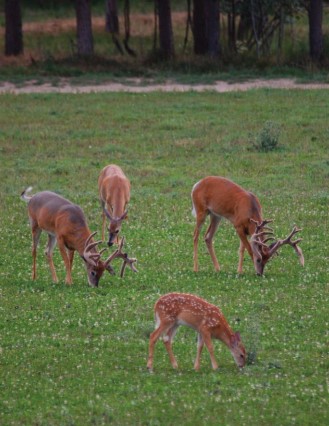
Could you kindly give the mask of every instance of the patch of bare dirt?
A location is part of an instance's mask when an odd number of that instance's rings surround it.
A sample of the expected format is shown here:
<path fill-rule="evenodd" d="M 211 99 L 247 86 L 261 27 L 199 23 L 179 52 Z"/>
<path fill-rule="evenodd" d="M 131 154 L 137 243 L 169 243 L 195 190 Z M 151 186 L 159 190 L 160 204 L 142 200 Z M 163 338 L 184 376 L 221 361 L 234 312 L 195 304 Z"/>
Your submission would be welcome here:
<path fill-rule="evenodd" d="M 154 84 L 150 81 L 142 79 L 131 79 L 124 81 L 126 83 L 110 82 L 99 84 L 87 84 L 82 86 L 72 85 L 68 79 L 63 79 L 55 85 L 49 83 L 39 84 L 35 81 L 29 81 L 22 85 L 17 86 L 9 82 L 0 83 L 0 94 L 7 93 L 17 94 L 30 93 L 87 93 L 110 92 L 119 92 L 144 93 L 157 91 L 168 92 L 182 92 L 193 91 L 197 92 L 210 91 L 220 93 L 236 91 L 244 91 L 263 88 L 284 89 L 299 89 L 303 90 L 310 89 L 329 89 L 329 84 L 321 83 L 300 84 L 291 79 L 283 78 L 268 80 L 258 79 L 251 81 L 235 83 L 230 83 L 223 81 L 217 81 L 212 84 L 182 84 L 170 81 L 160 84 Z"/>

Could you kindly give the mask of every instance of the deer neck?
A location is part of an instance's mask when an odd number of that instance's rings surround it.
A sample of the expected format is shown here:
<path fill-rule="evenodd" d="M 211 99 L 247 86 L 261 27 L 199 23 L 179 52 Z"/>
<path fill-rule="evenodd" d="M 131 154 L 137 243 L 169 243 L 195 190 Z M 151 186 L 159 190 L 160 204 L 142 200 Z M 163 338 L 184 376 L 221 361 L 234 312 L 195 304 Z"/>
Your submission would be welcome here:
<path fill-rule="evenodd" d="M 123 190 L 119 188 L 115 188 L 108 196 L 106 202 L 108 210 L 113 218 L 116 219 L 122 216 L 123 213 L 125 208 L 126 202 L 126 200 L 125 195 Z M 113 210 L 112 210 L 110 206 L 112 206 Z"/>
<path fill-rule="evenodd" d="M 231 348 L 232 345 L 231 344 L 232 338 L 234 335 L 233 331 L 232 331 L 227 322 L 222 319 L 220 328 L 218 329 L 216 334 L 215 337 L 220 340 L 229 348 Z"/>

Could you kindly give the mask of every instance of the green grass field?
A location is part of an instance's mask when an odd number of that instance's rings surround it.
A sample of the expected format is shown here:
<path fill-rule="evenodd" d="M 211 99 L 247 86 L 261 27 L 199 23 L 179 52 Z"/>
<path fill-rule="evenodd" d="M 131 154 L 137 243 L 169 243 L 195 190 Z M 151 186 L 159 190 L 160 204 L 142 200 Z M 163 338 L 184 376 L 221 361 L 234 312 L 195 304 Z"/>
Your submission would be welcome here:
<path fill-rule="evenodd" d="M 6 425 L 289 425 L 328 425 L 327 405 L 328 389 L 328 200 L 329 156 L 328 91 L 255 90 L 243 93 L 184 93 L 56 95 L 2 95 L 0 114 L 1 201 L 0 220 L 1 255 L 0 260 L 0 425 Z M 38 256 L 38 280 L 31 281 L 31 239 L 26 206 L 18 197 L 25 187 L 32 185 L 35 192 L 47 189 L 56 191 L 83 207 L 91 229 L 101 232 L 101 214 L 97 192 L 97 180 L 100 170 L 109 163 L 119 164 L 131 180 L 132 194 L 128 219 L 122 229 L 129 255 L 138 258 L 138 275 L 127 269 L 125 277 L 104 275 L 97 290 L 89 287 L 84 267 L 79 257 L 75 259 L 72 288 L 64 284 L 65 268 L 57 249 L 54 256 L 60 283 L 53 284 L 43 252 L 47 237 L 42 238 Z M 302 228 L 305 268 L 301 267 L 291 247 L 283 247 L 279 256 L 267 265 L 264 277 L 257 277 L 250 259 L 245 259 L 245 272 L 241 277 L 236 274 L 239 241 L 232 226 L 224 221 L 215 237 L 215 248 L 222 270 L 215 274 L 203 241 L 199 247 L 200 272 L 193 274 L 193 241 L 194 219 L 191 213 L 190 193 L 193 183 L 210 174 L 227 176 L 256 194 L 262 203 L 264 217 L 272 219 L 277 238 L 285 237 L 295 223 Z M 253 363 L 239 371 L 224 344 L 215 341 L 216 357 L 220 366 L 218 371 L 212 371 L 207 350 L 203 353 L 201 370 L 196 374 L 193 369 L 197 338 L 191 329 L 180 328 L 173 347 L 180 369 L 173 371 L 162 342 L 156 346 L 153 375 L 146 370 L 149 333 L 154 329 L 153 306 L 160 295 L 173 291 L 194 293 L 219 306 L 234 330 L 239 330 Z M 250 134 L 257 135 L 269 119 L 281 127 L 280 146 L 276 151 L 265 153 L 249 150 Z M 121 264 L 117 261 L 114 266 L 118 272 Z"/>

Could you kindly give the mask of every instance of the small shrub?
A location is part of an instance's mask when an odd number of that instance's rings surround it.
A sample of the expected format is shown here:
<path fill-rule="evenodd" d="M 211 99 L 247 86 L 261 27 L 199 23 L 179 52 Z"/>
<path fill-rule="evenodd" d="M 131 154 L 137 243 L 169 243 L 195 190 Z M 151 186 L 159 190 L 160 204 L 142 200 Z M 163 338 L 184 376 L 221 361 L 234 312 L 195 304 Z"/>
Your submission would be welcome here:
<path fill-rule="evenodd" d="M 271 121 L 267 121 L 264 126 L 259 132 L 258 134 L 249 136 L 249 141 L 251 145 L 251 149 L 261 152 L 268 152 L 276 150 L 279 146 L 279 140 L 281 132 L 280 126 L 276 123 Z"/>

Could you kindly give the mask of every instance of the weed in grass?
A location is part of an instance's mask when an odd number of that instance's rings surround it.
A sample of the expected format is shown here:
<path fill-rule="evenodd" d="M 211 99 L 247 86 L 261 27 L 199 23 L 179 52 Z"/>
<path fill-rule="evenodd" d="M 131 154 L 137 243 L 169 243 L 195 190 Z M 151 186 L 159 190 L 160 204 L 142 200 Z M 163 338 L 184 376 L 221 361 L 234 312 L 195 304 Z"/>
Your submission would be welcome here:
<path fill-rule="evenodd" d="M 253 150 L 261 152 L 268 152 L 277 150 L 280 147 L 279 142 L 281 131 L 280 127 L 278 124 L 271 121 L 267 121 L 264 125 L 262 129 L 255 135 L 249 134 L 249 140 L 250 150 Z"/>

